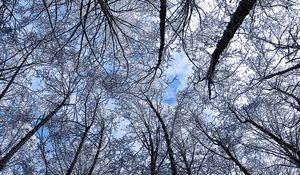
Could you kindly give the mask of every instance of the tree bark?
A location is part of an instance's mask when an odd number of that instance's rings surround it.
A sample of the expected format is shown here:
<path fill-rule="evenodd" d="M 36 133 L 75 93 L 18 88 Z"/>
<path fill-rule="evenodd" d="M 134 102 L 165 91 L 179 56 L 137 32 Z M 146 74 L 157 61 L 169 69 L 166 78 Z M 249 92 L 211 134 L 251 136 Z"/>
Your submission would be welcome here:
<path fill-rule="evenodd" d="M 4 169 L 6 165 L 10 160 L 22 147 L 34 134 L 50 120 L 65 104 L 66 100 L 68 99 L 70 94 L 68 95 L 67 95 L 59 105 L 43 119 L 30 131 L 13 147 L 12 148 L 0 161 L 0 170 L 2 170 Z"/>
<path fill-rule="evenodd" d="M 154 69 L 157 70 L 161 64 L 162 60 L 163 54 L 165 43 L 165 25 L 166 17 L 167 5 L 166 0 L 160 0 L 160 46 L 159 51 L 158 62 Z"/>
<path fill-rule="evenodd" d="M 79 145 L 77 149 L 74 157 L 72 161 L 68 170 L 67 171 L 66 175 L 71 175 L 72 172 L 74 168 L 80 154 L 84 143 L 87 137 L 88 133 L 90 129 L 90 126 L 86 127 L 84 132 L 81 138 Z"/>
<path fill-rule="evenodd" d="M 92 165 L 88 174 L 88 175 L 92 175 L 93 172 L 97 162 L 99 155 L 100 154 L 103 140 L 104 131 L 105 127 L 104 122 L 101 129 L 101 135 L 99 140 L 99 144 L 98 145 L 96 154 L 93 161 Z"/>
<path fill-rule="evenodd" d="M 151 109 L 155 112 L 156 116 L 158 119 L 162 127 L 166 144 L 167 146 L 167 150 L 169 157 L 171 165 L 171 169 L 172 175 L 177 175 L 177 169 L 175 160 L 173 150 L 172 150 L 170 137 L 168 132 L 167 127 L 164 122 L 161 116 L 154 106 L 151 100 L 146 96 L 147 101 Z"/>
<path fill-rule="evenodd" d="M 264 77 L 261 79 L 264 80 L 269 79 L 275 76 L 278 76 L 289 72 L 292 71 L 296 70 L 300 68 L 300 64 L 297 64 L 293 66 L 284 70 L 271 74 Z"/>
<path fill-rule="evenodd" d="M 221 141 L 217 140 L 218 146 L 219 144 L 222 148 L 230 158 L 239 168 L 245 175 L 251 175 L 248 171 L 240 162 L 230 151 Z"/>
<path fill-rule="evenodd" d="M 236 11 L 233 14 L 230 21 L 225 29 L 221 38 L 218 42 L 214 51 L 211 58 L 210 66 L 208 70 L 206 78 L 207 78 L 209 91 L 209 98 L 211 98 L 210 91 L 211 91 L 210 86 L 212 83 L 212 77 L 214 73 L 217 64 L 220 58 L 220 56 L 224 50 L 228 45 L 230 41 L 233 37 L 235 33 L 242 23 L 246 16 L 247 16 L 254 6 L 257 0 L 242 0 L 239 4 Z"/>

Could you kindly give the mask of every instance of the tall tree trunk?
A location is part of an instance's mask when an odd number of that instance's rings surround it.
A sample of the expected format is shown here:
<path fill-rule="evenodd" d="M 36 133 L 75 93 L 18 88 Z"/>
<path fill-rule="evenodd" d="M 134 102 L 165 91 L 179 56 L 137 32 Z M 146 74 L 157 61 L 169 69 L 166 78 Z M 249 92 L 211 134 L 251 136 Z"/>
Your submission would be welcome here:
<path fill-rule="evenodd" d="M 87 126 L 89 127 L 86 127 L 80 141 L 79 145 L 77 149 L 74 157 L 70 165 L 70 166 L 67 171 L 66 175 L 71 175 L 72 172 L 74 168 L 80 154 L 84 143 L 86 139 L 91 126 Z"/>
<path fill-rule="evenodd" d="M 92 165 L 89 171 L 88 175 L 92 175 L 93 172 L 95 167 L 100 154 L 103 141 L 104 131 L 105 127 L 104 122 L 103 122 L 101 130 L 101 134 L 98 145 L 96 154 L 93 161 Z"/>
<path fill-rule="evenodd" d="M 228 45 L 230 41 L 233 37 L 235 33 L 242 23 L 246 16 L 247 16 L 254 6 L 257 0 L 241 0 L 241 1 L 238 6 L 236 11 L 233 14 L 230 21 L 225 29 L 221 38 L 218 42 L 214 51 L 212 55 L 211 60 L 210 66 L 208 70 L 206 78 L 207 78 L 208 84 L 209 94 L 209 98 L 211 98 L 211 91 L 210 86 L 212 82 L 212 77 L 221 54 Z"/>
<path fill-rule="evenodd" d="M 166 18 L 167 8 L 167 4 L 166 0 L 160 0 L 160 42 L 159 53 L 157 65 L 153 68 L 156 70 L 160 67 L 162 61 L 164 48 L 165 44 L 165 28 Z"/>
<path fill-rule="evenodd" d="M 155 112 L 156 116 L 158 119 L 162 127 L 166 144 L 167 146 L 167 150 L 169 157 L 169 158 L 171 165 L 171 169 L 172 175 L 177 175 L 177 168 L 174 156 L 173 150 L 172 150 L 170 137 L 168 132 L 167 127 L 164 122 L 161 116 L 154 106 L 151 100 L 146 96 L 147 101 L 150 106 L 151 109 Z"/>
<path fill-rule="evenodd" d="M 70 94 L 69 93 L 57 107 L 44 118 L 30 131 L 13 147 L 12 148 L 0 161 L 0 170 L 2 170 L 4 169 L 6 165 L 10 160 L 19 150 L 34 134 L 50 120 L 65 104 L 66 100 L 68 99 Z"/>
<path fill-rule="evenodd" d="M 156 163 L 157 159 L 157 152 L 156 154 L 155 150 L 151 150 L 151 154 L 150 167 L 150 174 L 153 175 L 157 175 Z"/>
<path fill-rule="evenodd" d="M 218 145 L 221 146 L 221 147 L 230 158 L 239 168 L 245 175 L 251 175 L 247 169 L 242 164 L 230 151 L 229 148 L 224 145 L 221 141 L 217 140 Z"/>

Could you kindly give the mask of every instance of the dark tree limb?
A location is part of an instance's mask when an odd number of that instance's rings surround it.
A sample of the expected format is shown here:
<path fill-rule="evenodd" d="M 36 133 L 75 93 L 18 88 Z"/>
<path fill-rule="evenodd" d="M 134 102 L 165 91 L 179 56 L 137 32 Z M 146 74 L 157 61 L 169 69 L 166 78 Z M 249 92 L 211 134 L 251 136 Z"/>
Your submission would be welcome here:
<path fill-rule="evenodd" d="M 0 171 L 4 169 L 6 165 L 15 154 L 21 149 L 34 134 L 50 120 L 65 104 L 66 106 L 66 102 L 70 95 L 71 94 L 67 94 L 60 104 L 58 104 L 56 108 L 52 111 L 44 118 L 30 131 L 13 147 L 11 149 L 1 160 L 0 158 Z"/>
<path fill-rule="evenodd" d="M 243 115 L 240 117 L 241 114 L 238 114 L 233 107 L 229 107 L 230 110 L 234 115 L 240 122 L 245 124 L 248 123 L 255 127 L 256 128 L 277 143 L 286 152 L 285 154 L 291 161 L 293 163 L 298 167 L 300 167 L 300 150 L 297 148 L 298 147 L 287 142 L 280 136 L 276 135 L 269 130 L 252 119 L 250 118 L 252 118 L 246 109 L 244 108 L 242 109 L 246 112 L 246 116 L 248 117 L 243 116 Z M 244 120 L 243 120 L 240 118 L 244 118 Z"/>
<path fill-rule="evenodd" d="M 281 75 L 287 73 L 291 71 L 293 71 L 300 68 L 300 63 L 298 64 L 296 64 L 296 65 L 281 71 L 271 74 L 268 75 L 262 78 L 262 80 L 270 79 L 270 78 Z"/>
<path fill-rule="evenodd" d="M 245 166 L 243 166 L 241 162 L 232 154 L 234 153 L 231 153 L 230 149 L 223 144 L 220 140 L 217 140 L 217 144 L 221 147 L 230 158 L 239 168 L 245 175 L 251 175 L 250 173 Z"/>
<path fill-rule="evenodd" d="M 15 80 L 17 76 L 21 70 L 24 66 L 26 62 L 36 48 L 38 47 L 42 40 L 40 41 L 32 48 L 30 52 L 27 51 L 28 53 L 19 66 L 15 68 L 17 69 L 12 76 L 12 77 L 9 81 L 5 88 L 2 91 L 0 95 L 0 99 L 1 101 L 4 96 L 8 91 L 11 86 Z"/>
<path fill-rule="evenodd" d="M 229 147 L 225 146 L 221 139 L 217 139 L 212 137 L 202 126 L 198 120 L 197 122 L 198 126 L 204 135 L 214 144 L 221 147 L 225 152 L 229 158 L 225 158 L 225 157 L 215 152 L 208 148 L 208 150 L 209 150 L 222 157 L 223 158 L 233 161 L 245 175 L 251 175 L 251 174 L 243 164 L 239 161 L 237 157 L 234 156 L 234 153 L 231 152 Z M 203 145 L 202 142 L 201 145 Z M 197 138 L 196 136 L 195 138 Z"/>
<path fill-rule="evenodd" d="M 148 103 L 150 107 L 153 111 L 158 119 L 162 127 L 166 144 L 167 146 L 167 151 L 168 153 L 171 166 L 171 169 L 172 175 L 177 175 L 177 168 L 174 156 L 174 153 L 171 145 L 171 141 L 169 133 L 167 129 L 167 127 L 164 122 L 162 117 L 155 107 L 150 99 L 145 95 L 147 103 Z"/>
<path fill-rule="evenodd" d="M 70 166 L 67 171 L 66 175 L 71 175 L 72 172 L 78 159 L 80 154 L 83 147 L 83 145 L 86 139 L 91 126 L 87 126 L 89 127 L 86 127 L 80 141 L 79 145 L 77 149 L 74 157 L 70 165 Z"/>
<path fill-rule="evenodd" d="M 101 123 L 101 128 L 99 142 L 97 148 L 96 155 L 94 157 L 91 168 L 90 169 L 88 175 L 92 175 L 93 172 L 96 166 L 101 150 L 102 146 L 103 146 L 103 142 L 104 136 L 105 125 L 104 121 L 102 122 Z"/>
<path fill-rule="evenodd" d="M 211 59 L 210 65 L 207 74 L 206 78 L 208 83 L 209 97 L 211 100 L 211 90 L 212 78 L 218 62 L 219 62 L 220 56 L 224 50 L 228 45 L 230 41 L 233 37 L 237 30 L 240 26 L 245 18 L 247 16 L 254 6 L 257 0 L 241 0 L 241 1 L 238 6 L 236 11 L 233 14 L 230 21 L 227 26 L 223 33 L 223 35 L 220 40 L 219 40 L 213 53 Z"/>
<path fill-rule="evenodd" d="M 158 61 L 155 67 L 154 68 L 156 71 L 160 66 L 162 61 L 164 48 L 165 44 L 165 27 L 166 15 L 167 7 L 166 0 L 160 0 L 160 45 L 159 52 Z"/>
<path fill-rule="evenodd" d="M 89 125 L 85 126 L 84 132 L 80 140 L 80 142 L 78 146 L 73 159 L 70 165 L 70 166 L 67 171 L 66 175 L 71 175 L 74 168 L 76 164 L 82 149 L 85 142 L 88 136 L 88 134 L 94 122 L 95 118 L 97 114 L 97 110 L 99 105 L 99 101 L 97 101 L 94 109 L 93 114 L 91 121 L 91 123 Z M 89 115 L 85 112 L 85 124 L 86 123 L 88 122 L 86 117 Z M 87 106 L 88 97 L 86 99 L 85 106 L 85 110 L 86 112 Z"/>

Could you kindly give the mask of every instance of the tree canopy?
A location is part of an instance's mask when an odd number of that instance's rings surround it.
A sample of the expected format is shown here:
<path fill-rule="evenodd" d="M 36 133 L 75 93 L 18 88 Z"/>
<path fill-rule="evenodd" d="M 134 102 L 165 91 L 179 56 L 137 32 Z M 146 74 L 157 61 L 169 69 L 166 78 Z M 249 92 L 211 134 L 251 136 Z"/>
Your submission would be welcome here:
<path fill-rule="evenodd" d="M 76 174 L 80 175 L 109 174 L 149 174 L 153 175 L 164 174 L 178 175 L 183 174 L 246 174 L 300 174 L 300 3 L 296 0 L 132 0 L 1 0 L 0 6 L 0 174 Z"/>

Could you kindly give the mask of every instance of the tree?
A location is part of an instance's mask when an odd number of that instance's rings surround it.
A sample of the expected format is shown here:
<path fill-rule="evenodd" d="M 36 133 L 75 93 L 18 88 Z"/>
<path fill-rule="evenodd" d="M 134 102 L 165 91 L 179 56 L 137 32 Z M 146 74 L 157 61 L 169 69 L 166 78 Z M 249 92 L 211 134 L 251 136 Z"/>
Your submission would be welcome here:
<path fill-rule="evenodd" d="M 210 1 L 190 0 L 116 0 L 7 1 L 3 0 L 0 5 L 0 171 L 4 174 L 183 174 L 300 174 L 300 152 L 299 133 L 300 129 L 299 28 L 299 3 L 295 0 L 275 0 L 271 1 L 253 0 L 214 0 Z M 191 66 L 193 71 L 177 70 L 174 59 L 182 64 Z M 182 78 L 182 74 L 190 76 Z"/>
<path fill-rule="evenodd" d="M 157 118 L 153 115 L 153 111 L 149 108 L 145 101 L 141 101 L 138 99 L 130 98 L 126 99 L 129 100 L 123 103 L 122 104 L 120 110 L 126 120 L 130 121 L 130 127 L 127 132 L 129 133 L 133 133 L 132 139 L 137 140 L 141 147 L 147 151 L 147 159 L 151 161 L 144 161 L 151 167 L 142 171 L 148 174 L 155 175 L 160 172 L 160 168 L 164 161 L 167 155 L 163 148 L 164 144 L 162 143 L 164 139 L 163 134 L 161 130 L 161 126 Z M 142 152 L 142 149 L 139 151 Z"/>

